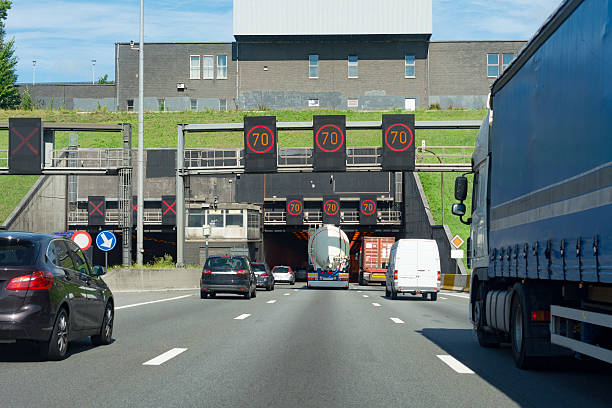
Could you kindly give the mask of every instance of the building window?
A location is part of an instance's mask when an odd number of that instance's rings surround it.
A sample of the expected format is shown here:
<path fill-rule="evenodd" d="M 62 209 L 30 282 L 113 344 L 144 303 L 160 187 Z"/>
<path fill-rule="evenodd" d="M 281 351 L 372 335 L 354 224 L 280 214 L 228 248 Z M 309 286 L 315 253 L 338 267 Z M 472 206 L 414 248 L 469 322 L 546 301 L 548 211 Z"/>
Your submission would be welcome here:
<path fill-rule="evenodd" d="M 347 102 L 347 107 L 350 108 L 357 108 L 358 106 L 358 99 L 348 99 Z"/>
<path fill-rule="evenodd" d="M 202 210 L 194 209 L 189 209 L 188 212 L 188 221 L 187 226 L 192 228 L 195 227 L 202 227 L 202 226 L 204 222 L 204 214 Z"/>
<path fill-rule="evenodd" d="M 198 110 L 198 104 L 197 99 L 191 99 L 191 110 Z"/>
<path fill-rule="evenodd" d="M 134 100 L 132 99 L 128 99 L 127 102 L 127 106 L 126 110 L 129 111 L 134 111 Z"/>
<path fill-rule="evenodd" d="M 497 77 L 499 74 L 499 55 L 497 54 L 487 54 L 487 76 L 490 77 Z"/>
<path fill-rule="evenodd" d="M 198 55 L 191 55 L 190 58 L 190 79 L 200 79 L 200 56 Z"/>
<path fill-rule="evenodd" d="M 514 54 L 502 54 L 502 72 L 509 66 L 512 61 L 514 57 Z"/>
<path fill-rule="evenodd" d="M 210 55 L 206 55 L 204 56 L 203 57 L 203 79 L 213 79 L 214 77 L 214 57 Z"/>
<path fill-rule="evenodd" d="M 226 226 L 232 226 L 243 227 L 243 215 L 242 210 L 226 210 Z"/>
<path fill-rule="evenodd" d="M 157 100 L 158 102 L 158 110 L 160 111 L 164 111 L 165 109 L 165 99 L 161 98 Z"/>
<path fill-rule="evenodd" d="M 223 228 L 224 226 L 224 217 L 222 211 L 223 210 L 208 210 L 207 217 L 207 224 L 211 226 L 211 228 Z"/>
<path fill-rule="evenodd" d="M 309 78 L 311 79 L 315 79 L 319 77 L 319 56 L 317 55 L 310 55 L 309 58 Z"/>
<path fill-rule="evenodd" d="M 227 79 L 227 56 L 225 55 L 221 55 L 217 56 L 217 79 Z"/>
<path fill-rule="evenodd" d="M 227 110 L 227 100 L 225 99 L 220 99 L 219 102 L 219 109 L 223 111 Z"/>
<path fill-rule="evenodd" d="M 308 102 L 308 106 L 311 107 L 319 107 L 319 99 L 309 99 Z"/>
<path fill-rule="evenodd" d="M 415 56 L 406 55 L 405 58 L 405 78 L 415 78 Z"/>
<path fill-rule="evenodd" d="M 348 59 L 348 78 L 358 78 L 358 57 L 356 56 L 349 56 Z"/>

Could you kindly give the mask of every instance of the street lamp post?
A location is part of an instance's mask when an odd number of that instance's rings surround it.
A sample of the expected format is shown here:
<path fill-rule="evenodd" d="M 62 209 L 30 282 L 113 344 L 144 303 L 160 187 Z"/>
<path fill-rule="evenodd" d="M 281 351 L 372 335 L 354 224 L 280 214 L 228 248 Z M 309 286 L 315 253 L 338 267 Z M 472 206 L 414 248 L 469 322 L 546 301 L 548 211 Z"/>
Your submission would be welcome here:
<path fill-rule="evenodd" d="M 209 238 L 211 234 L 211 229 L 210 225 L 206 224 L 204 225 L 203 226 L 203 235 L 205 239 L 205 258 L 204 262 L 206 262 L 206 258 L 207 260 L 209 256 Z"/>
<path fill-rule="evenodd" d="M 144 253 L 143 237 L 144 233 L 144 220 L 143 216 L 144 204 L 144 147 L 143 134 L 144 118 L 143 114 L 144 110 L 144 84 L 143 80 L 144 52 L 144 0 L 140 0 L 140 12 L 139 55 L 138 88 L 138 131 L 138 174 L 137 207 L 138 211 L 137 224 L 137 264 L 142 266 Z"/>
<path fill-rule="evenodd" d="M 91 60 L 92 66 L 92 84 L 96 83 L 95 82 L 95 68 L 96 60 L 94 59 Z"/>
<path fill-rule="evenodd" d="M 36 79 L 36 66 L 37 62 L 38 61 L 34 60 L 32 61 L 33 71 L 32 85 L 35 85 Z"/>

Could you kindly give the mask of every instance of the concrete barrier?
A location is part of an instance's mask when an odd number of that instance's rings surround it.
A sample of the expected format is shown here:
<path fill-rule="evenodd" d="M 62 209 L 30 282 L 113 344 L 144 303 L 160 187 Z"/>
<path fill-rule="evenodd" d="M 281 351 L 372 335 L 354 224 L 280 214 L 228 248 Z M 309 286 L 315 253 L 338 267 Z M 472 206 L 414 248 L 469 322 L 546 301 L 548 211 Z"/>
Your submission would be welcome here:
<path fill-rule="evenodd" d="M 201 269 L 185 269 L 181 268 L 167 269 L 151 269 L 143 268 L 141 269 L 114 269 L 109 271 L 102 278 L 113 292 L 143 291 L 164 290 L 195 289 L 199 288 L 201 273 Z"/>
<path fill-rule="evenodd" d="M 471 275 L 457 274 L 442 274 L 442 289 L 469 292 L 471 277 Z"/>

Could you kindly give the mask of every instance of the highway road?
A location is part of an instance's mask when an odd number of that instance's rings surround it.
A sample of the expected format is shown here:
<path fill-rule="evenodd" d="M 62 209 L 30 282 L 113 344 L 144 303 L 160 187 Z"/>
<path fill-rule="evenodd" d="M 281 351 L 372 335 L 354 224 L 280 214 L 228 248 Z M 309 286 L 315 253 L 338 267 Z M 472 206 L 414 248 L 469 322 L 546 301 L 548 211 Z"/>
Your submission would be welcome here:
<path fill-rule="evenodd" d="M 466 294 L 442 292 L 436 303 L 409 296 L 393 301 L 384 297 L 383 288 L 351 286 L 351 290 L 308 290 L 299 283 L 294 286 L 277 285 L 274 292 L 258 291 L 257 298 L 249 301 L 233 296 L 219 296 L 215 299 L 200 300 L 198 291 L 117 293 L 114 340 L 110 346 L 92 347 L 87 339 L 71 342 L 68 359 L 60 362 L 39 362 L 35 349 L 26 344 L 0 344 L 0 407 L 46 406 L 51 407 L 79 406 L 114 407 L 338 407 L 343 406 L 394 407 L 513 407 L 612 406 L 610 366 L 575 360 L 557 360 L 554 365 L 535 371 L 522 371 L 515 368 L 509 348 L 483 349 L 477 345 L 468 321 Z"/>

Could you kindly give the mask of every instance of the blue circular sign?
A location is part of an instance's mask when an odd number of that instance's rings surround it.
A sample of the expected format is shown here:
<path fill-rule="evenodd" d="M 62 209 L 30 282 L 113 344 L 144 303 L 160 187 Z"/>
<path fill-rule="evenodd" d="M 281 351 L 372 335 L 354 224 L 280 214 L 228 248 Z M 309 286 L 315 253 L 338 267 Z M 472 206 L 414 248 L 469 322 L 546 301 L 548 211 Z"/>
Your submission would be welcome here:
<path fill-rule="evenodd" d="M 107 231 L 102 231 L 97 235 L 96 240 L 96 246 L 102 251 L 106 252 L 110 251 L 115 247 L 117 243 L 117 239 L 114 233 L 110 231 L 106 230 Z"/>

